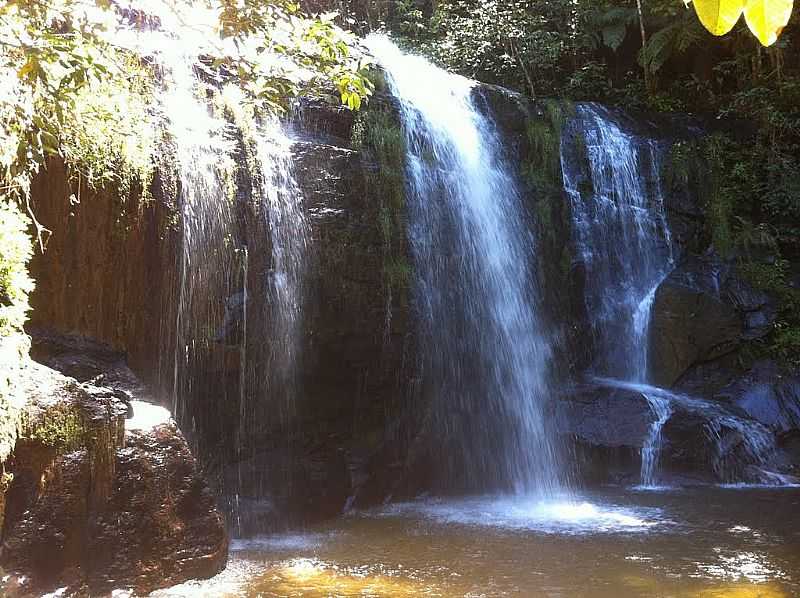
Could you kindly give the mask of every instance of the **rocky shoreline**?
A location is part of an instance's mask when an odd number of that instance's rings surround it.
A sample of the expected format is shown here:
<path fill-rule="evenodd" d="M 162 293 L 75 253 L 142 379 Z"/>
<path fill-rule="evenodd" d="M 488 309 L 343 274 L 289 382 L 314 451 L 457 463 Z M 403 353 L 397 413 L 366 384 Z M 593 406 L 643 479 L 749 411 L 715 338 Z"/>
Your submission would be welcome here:
<path fill-rule="evenodd" d="M 163 409 L 147 402 L 148 396 L 118 353 L 82 339 L 49 337 L 35 340 L 33 354 L 57 370 L 22 355 L 11 373 L 14 388 L 27 399 L 20 409 L 17 437 L 9 454 L 3 460 L 2 508 L 1 594 L 11 597 L 38 596 L 62 587 L 64 596 L 103 596 L 115 589 L 127 589 L 139 595 L 191 579 L 211 577 L 223 569 L 227 561 L 228 540 L 223 518 L 216 507 L 216 499 L 180 430 Z M 148 412 L 155 412 L 159 417 L 147 418 Z"/>

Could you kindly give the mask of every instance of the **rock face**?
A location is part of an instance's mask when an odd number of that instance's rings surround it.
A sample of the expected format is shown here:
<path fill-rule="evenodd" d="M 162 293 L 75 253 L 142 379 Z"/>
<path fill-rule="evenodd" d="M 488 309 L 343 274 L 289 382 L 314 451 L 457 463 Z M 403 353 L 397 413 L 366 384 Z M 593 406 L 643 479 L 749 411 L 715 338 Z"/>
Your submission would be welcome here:
<path fill-rule="evenodd" d="M 701 256 L 689 256 L 659 287 L 652 310 L 652 321 L 650 331 L 650 362 L 651 378 L 656 384 L 667 387 L 673 385 L 691 366 L 719 358 L 737 349 L 743 341 L 761 337 L 768 333 L 777 313 L 776 306 L 769 296 L 754 289 L 736 275 L 733 265 L 724 261 L 711 252 Z"/>
<path fill-rule="evenodd" d="M 596 446 L 642 448 L 654 417 L 648 404 L 642 393 L 631 389 L 615 388 L 600 385 L 584 384 L 574 388 L 559 402 L 561 427 L 563 433 L 573 435 L 581 442 Z"/>
<path fill-rule="evenodd" d="M 772 361 L 764 360 L 758 362 L 745 374 L 719 390 L 715 395 L 718 400 L 727 402 L 739 408 L 755 420 L 779 433 L 784 433 L 800 430 L 800 378 L 796 373 L 788 372 Z"/>
<path fill-rule="evenodd" d="M 31 361 L 19 375 L 28 399 L 22 418 L 22 427 L 13 451 L 2 465 L 10 481 L 5 487 L 0 564 L 7 575 L 0 590 L 8 596 L 34 596 L 57 587 L 68 587 L 68 595 L 95 595 L 117 588 L 131 588 L 141 593 L 194 578 L 212 576 L 223 568 L 227 559 L 227 538 L 221 515 L 183 436 L 173 423 L 146 430 L 125 432 L 125 418 L 131 409 L 135 379 L 109 348 L 96 348 L 94 359 L 89 353 L 70 354 L 69 347 L 89 347 L 87 341 L 72 339 L 52 360 L 93 379 L 82 383 Z M 107 370 L 109 361 L 116 363 L 115 369 Z M 46 339 L 52 348 L 54 338 Z"/>
<path fill-rule="evenodd" d="M 40 344 L 48 364 L 84 382 L 111 387 L 122 402 L 141 391 L 117 367 L 121 354 L 162 401 L 172 401 L 174 367 L 185 362 L 183 406 L 178 416 L 222 496 L 237 496 L 238 533 L 275 529 L 337 515 L 351 506 L 366 506 L 431 488 L 436 477 L 426 423 L 429 407 L 418 379 L 411 263 L 406 246 L 406 216 L 402 198 L 403 155 L 393 166 L 369 141 L 371 131 L 385 140 L 401 139 L 393 100 L 378 92 L 366 113 L 356 115 L 305 102 L 293 121 L 292 162 L 310 232 L 304 271 L 300 358 L 291 394 L 266 383 L 272 337 L 267 314 L 273 239 L 250 172 L 240 163 L 236 177 L 235 224 L 226 238 L 235 249 L 230 272 L 215 273 L 226 281 L 222 292 L 209 292 L 197 275 L 195 311 L 186 318 L 196 325 L 198 349 L 190 361 L 175 338 L 182 225 L 176 211 L 178 192 L 157 179 L 151 202 L 141 203 L 109 193 L 86 194 L 78 205 L 69 204 L 70 185 L 58 164 L 38 179 L 33 191 L 38 219 L 55 232 L 46 255 L 36 257 L 33 270 L 39 284 L 33 298 L 32 328 L 97 338 L 113 350 L 84 359 L 81 347 L 59 352 Z M 761 424 L 779 439 L 777 450 L 789 455 L 799 443 L 790 386 L 775 386 L 771 372 L 756 376 L 718 365 L 734 358 L 737 347 L 768 332 L 776 314 L 772 300 L 743 282 L 729 263 L 703 251 L 703 210 L 689 188 L 669 183 L 663 197 L 679 266 L 657 290 L 650 329 L 653 382 L 723 405 L 734 416 Z M 511 163 L 518 164 L 527 222 L 536 240 L 542 319 L 553 342 L 554 377 L 559 383 L 579 377 L 592 362 L 596 351 L 586 299 L 586 268 L 574 247 L 573 221 L 561 174 L 561 129 L 571 113 L 569 104 L 530 101 L 492 86 L 475 86 L 476 104 L 493 114 Z M 638 483 L 641 450 L 655 417 L 641 393 L 589 384 L 573 388 L 555 407 L 563 434 L 575 448 L 582 477 L 595 482 Z M 678 407 L 663 429 L 663 463 L 669 474 L 689 481 L 722 479 L 716 470 L 743 445 L 735 428 L 718 427 L 719 442 L 705 433 L 710 415 Z M 659 141 L 693 132 L 647 118 L 625 119 L 636 133 Z M 163 429 L 159 437 L 139 440 L 134 452 L 184 449 Z M 191 484 L 174 483 L 181 496 L 191 494 Z M 743 389 L 722 390 L 738 375 Z M 180 475 L 167 467 L 160 476 Z M 247 254 L 246 269 L 237 259 Z"/>
<path fill-rule="evenodd" d="M 294 398 L 289 400 L 266 382 L 270 347 L 267 288 L 271 270 L 272 235 L 253 192 L 255 183 L 245 163 L 237 173 L 236 225 L 230 236 L 248 250 L 247 294 L 242 290 L 244 276 L 233 263 L 226 294 L 205 296 L 202 281 L 197 284 L 196 301 L 203 304 L 190 317 L 201 334 L 210 329 L 181 377 L 185 391 L 176 417 L 211 468 L 220 492 L 272 504 L 283 514 L 258 528 L 339 514 L 364 486 L 373 500 L 381 500 L 395 481 L 383 479 L 387 459 L 400 460 L 416 411 L 405 404 L 415 362 L 410 338 L 408 283 L 402 208 L 388 212 L 380 158 L 369 144 L 352 143 L 354 114 L 307 102 L 296 115 L 292 163 L 310 228 L 304 286 L 300 356 Z M 30 331 L 92 337 L 125 354 L 128 364 L 162 401 L 172 403 L 173 372 L 179 352 L 175 352 L 176 306 L 180 291 L 176 265 L 181 263 L 181 220 L 176 216 L 177 190 L 157 179 L 149 203 L 115 197 L 113 193 L 86 193 L 77 206 L 67 200 L 72 190 L 62 167 L 55 163 L 37 182 L 33 192 L 39 221 L 55 232 L 45 255 L 36 257 L 32 270 L 37 281 Z M 63 357 L 51 356 L 53 367 L 69 367 L 71 374 L 87 380 L 94 374 L 74 351 Z M 390 111 L 391 101 L 378 94 L 371 104 L 379 112 Z M 386 219 L 399 222 L 388 250 Z M 253 472 L 243 480 L 223 473 L 240 467 Z"/>
<path fill-rule="evenodd" d="M 87 585 L 95 591 L 108 591 L 115 588 L 128 587 L 141 592 L 176 584 L 192 579 L 210 577 L 223 569 L 227 561 L 228 543 L 222 516 L 216 509 L 216 499 L 203 478 L 185 440 L 173 422 L 156 426 L 148 431 L 133 431 L 126 435 L 124 446 L 117 451 L 114 490 L 102 511 L 93 520 L 89 530 L 89 551 L 91 555 Z"/>
<path fill-rule="evenodd" d="M 639 482 L 641 449 L 645 443 L 651 424 L 655 418 L 646 400 L 641 393 L 634 390 L 609 387 L 597 384 L 582 384 L 571 388 L 557 403 L 558 411 L 557 418 L 559 431 L 575 456 L 578 478 L 586 483 L 608 483 L 635 484 Z"/>
<path fill-rule="evenodd" d="M 156 382 L 159 347 L 168 340 L 161 338 L 161 318 L 170 313 L 172 282 L 175 276 L 177 229 L 174 225 L 174 199 L 165 191 L 159 177 L 153 185 L 153 200 L 145 201 L 132 197 L 120 197 L 111 191 L 106 192 L 80 191 L 71 184 L 64 166 L 57 161 L 51 161 L 45 171 L 34 180 L 32 191 L 33 208 L 42 224 L 54 232 L 49 238 L 46 253 L 36 252 L 31 263 L 31 273 L 36 282 L 36 289 L 31 298 L 30 325 L 35 328 L 48 328 L 63 333 L 98 339 L 116 350 L 125 352 L 131 366 L 146 383 Z M 80 199 L 79 204 L 69 199 L 74 192 Z"/>
<path fill-rule="evenodd" d="M 655 457 L 658 484 L 680 484 L 744 482 L 778 484 L 795 479 L 798 473 L 796 448 L 793 443 L 800 429 L 795 419 L 798 409 L 796 382 L 771 388 L 768 399 L 759 386 L 759 399 L 753 400 L 752 385 L 741 379 L 710 400 L 656 387 L 609 381 L 578 385 L 562 396 L 558 404 L 558 429 L 575 455 L 580 480 L 586 483 L 616 483 L 628 485 L 641 483 L 642 449 L 648 445 L 657 450 Z M 666 415 L 660 426 L 654 426 L 659 419 L 651 404 L 654 399 L 667 406 Z M 752 371 L 751 378 L 760 374 Z"/>

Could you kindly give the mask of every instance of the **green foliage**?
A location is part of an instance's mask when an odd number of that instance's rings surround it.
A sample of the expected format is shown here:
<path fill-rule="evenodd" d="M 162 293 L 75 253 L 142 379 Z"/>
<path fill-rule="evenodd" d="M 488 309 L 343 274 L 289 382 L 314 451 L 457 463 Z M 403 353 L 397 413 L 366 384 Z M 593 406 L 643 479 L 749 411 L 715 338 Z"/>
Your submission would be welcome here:
<path fill-rule="evenodd" d="M 766 340 L 766 350 L 769 355 L 779 358 L 794 365 L 800 365 L 800 290 L 789 284 L 789 262 L 780 258 L 768 263 L 746 260 L 741 261 L 738 267 L 739 274 L 753 286 L 770 294 L 778 301 L 779 313 L 773 330 Z"/>
<path fill-rule="evenodd" d="M 106 45 L 99 36 L 102 24 L 94 21 L 87 6 L 74 0 L 60 0 L 51 3 L 37 0 L 16 0 L 5 4 L 0 10 L 0 79 L 5 92 L 0 98 L 0 182 L 6 199 L 22 201 L 27 199 L 31 180 L 48 157 L 59 153 L 61 132 L 74 125 L 72 116 L 79 107 L 79 99 L 84 91 L 112 76 L 113 65 L 103 51 Z"/>
<path fill-rule="evenodd" d="M 23 429 L 21 436 L 29 440 L 35 441 L 60 452 L 67 452 L 85 446 L 89 432 L 83 417 L 74 404 L 67 403 L 46 410 L 46 416 L 36 421 L 24 421 Z"/>
<path fill-rule="evenodd" d="M 568 2 L 523 0 L 503 1 L 451 0 L 439 3 L 437 11 L 431 21 L 429 30 L 432 40 L 426 47 L 429 54 L 438 62 L 454 70 L 483 81 L 499 83 L 517 89 L 524 90 L 532 96 L 552 94 L 559 82 L 560 65 L 566 59 L 567 49 L 572 43 L 568 29 L 571 20 Z"/>
<path fill-rule="evenodd" d="M 596 101 L 608 98 L 612 95 L 613 83 L 607 67 L 603 62 L 589 61 L 570 74 L 564 87 L 564 95 L 576 101 L 587 100 Z"/>
<path fill-rule="evenodd" d="M 24 229 L 11 219 L 18 205 L 30 215 L 43 250 L 46 230 L 36 221 L 30 202 L 31 181 L 51 157 L 58 156 L 67 164 L 78 194 L 69 200 L 79 202 L 81 188 L 112 189 L 124 204 L 131 193 L 147 194 L 153 172 L 160 132 L 153 106 L 154 87 L 159 78 L 157 62 L 115 45 L 115 31 L 124 15 L 106 0 L 9 0 L 0 7 L 0 205 L 4 222 L 11 234 L 4 231 L 1 269 L 15 280 L 4 282 L 0 323 L 1 330 L 20 328 L 25 316 L 27 287 L 18 271 L 28 258 L 16 233 Z M 313 18 L 301 15 L 296 4 L 287 0 L 260 1 L 209 0 L 200 6 L 181 0 L 170 5 L 174 21 L 191 24 L 196 16 L 208 12 L 216 19 L 198 50 L 209 62 L 215 79 L 234 83 L 246 92 L 242 100 L 258 111 L 280 112 L 296 94 L 330 97 L 356 111 L 373 90 L 367 75 L 369 61 L 359 52 L 355 38 L 332 23 L 332 14 Z"/>
<path fill-rule="evenodd" d="M 428 33 L 428 29 L 424 14 L 419 8 L 415 0 L 395 0 L 396 21 L 400 31 L 405 36 L 412 37 L 417 37 L 424 36 Z"/>
<path fill-rule="evenodd" d="M 116 56 L 116 62 L 125 67 L 125 78 L 109 77 L 76 93 L 74 105 L 68 116 L 68 123 L 59 132 L 60 152 L 70 168 L 73 178 L 80 177 L 83 185 L 96 189 L 115 189 L 121 198 L 138 189 L 147 192 L 153 173 L 153 154 L 157 148 L 157 128 L 149 109 L 153 95 L 151 71 L 132 56 L 109 48 L 109 53 Z"/>
<path fill-rule="evenodd" d="M 708 170 L 709 178 L 706 188 L 701 188 L 706 199 L 706 222 L 710 230 L 711 241 L 718 252 L 725 256 L 734 249 L 734 243 L 732 218 L 735 202 L 738 198 L 739 186 L 740 181 L 728 176 L 729 169 L 733 168 L 740 178 L 749 178 L 746 173 L 747 165 L 741 162 L 733 163 L 734 158 L 731 152 L 730 139 L 720 135 L 715 135 L 704 141 L 704 150 L 709 166 Z"/>
<path fill-rule="evenodd" d="M 22 334 L 14 334 L 7 336 L 0 335 L 0 463 L 5 462 L 14 449 L 21 423 L 21 408 L 27 398 L 25 390 L 21 384 L 20 374 L 29 351 L 30 343 L 29 338 Z"/>
<path fill-rule="evenodd" d="M 87 3 L 83 0 L 12 0 L 0 8 L 0 80 L 5 92 L 0 98 L 0 180 L 6 199 L 26 201 L 31 179 L 49 156 L 60 154 L 75 173 L 91 186 L 114 186 L 124 194 L 135 185 L 145 190 L 152 170 L 151 157 L 155 135 L 149 106 L 155 74 L 134 53 L 114 46 L 113 32 L 120 18 L 107 2 Z M 234 44 L 214 45 L 211 35 L 206 40 L 209 59 L 247 92 L 250 101 L 269 111 L 282 109 L 293 94 L 324 95 L 333 86 L 343 104 L 357 110 L 373 88 L 366 75 L 369 63 L 357 50 L 353 36 L 333 25 L 331 14 L 312 19 L 299 14 L 297 5 L 286 0 L 236 2 L 221 0 L 208 2 L 212 14 L 218 15 L 218 35 Z M 179 19 L 191 22 L 195 7 L 178 1 L 173 8 Z M 263 59 L 270 55 L 283 56 L 285 60 Z"/>
<path fill-rule="evenodd" d="M 219 0 L 220 18 L 220 35 L 235 42 L 238 53 L 215 53 L 215 65 L 223 65 L 236 74 L 240 86 L 265 110 L 282 111 L 290 98 L 298 95 L 328 97 L 327 88 L 332 84 L 337 91 L 342 104 L 353 110 L 358 110 L 363 102 L 372 92 L 372 85 L 368 77 L 371 62 L 358 51 L 358 45 L 355 36 L 334 24 L 336 13 L 326 13 L 313 18 L 307 17 L 300 12 L 299 5 L 289 0 L 243 0 Z M 282 56 L 284 61 L 262 60 L 271 54 Z"/>
<path fill-rule="evenodd" d="M 681 18 L 671 19 L 666 26 L 659 29 L 648 38 L 648 42 L 641 50 L 638 57 L 638 62 L 652 74 L 656 74 L 672 59 L 683 55 L 695 48 L 703 37 L 703 33 L 699 24 L 686 10 Z"/>
<path fill-rule="evenodd" d="M 795 198 L 787 198 L 789 205 L 780 203 L 786 196 L 786 178 L 799 177 L 800 173 L 785 168 L 779 177 L 772 178 L 770 174 L 774 166 L 770 159 L 772 153 L 768 147 L 747 145 L 735 141 L 729 134 L 717 133 L 703 139 L 675 143 L 663 173 L 667 185 L 673 192 L 694 194 L 701 199 L 706 215 L 707 238 L 722 255 L 738 254 L 747 256 L 758 250 L 776 250 L 781 243 L 795 243 L 797 218 L 794 206 Z"/>
<path fill-rule="evenodd" d="M 635 6 L 611 6 L 604 10 L 591 11 L 587 14 L 586 31 L 585 35 L 587 45 L 594 48 L 600 48 L 605 47 L 615 52 L 620 49 L 627 36 L 628 29 L 636 24 L 638 17 Z"/>
<path fill-rule="evenodd" d="M 27 273 L 27 264 L 32 254 L 32 243 L 27 231 L 29 222 L 19 211 L 14 204 L 0 204 L 0 338 L 6 337 L 22 330 L 28 309 L 28 295 L 33 289 L 33 283 Z"/>

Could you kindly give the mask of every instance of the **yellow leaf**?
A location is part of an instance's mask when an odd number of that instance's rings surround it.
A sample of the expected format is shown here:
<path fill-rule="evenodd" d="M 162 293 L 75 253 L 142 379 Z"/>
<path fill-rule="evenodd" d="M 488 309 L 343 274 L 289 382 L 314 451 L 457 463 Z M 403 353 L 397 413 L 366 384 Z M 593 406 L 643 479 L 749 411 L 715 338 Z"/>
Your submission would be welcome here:
<path fill-rule="evenodd" d="M 745 17 L 748 27 L 764 46 L 770 46 L 776 41 L 782 30 L 787 24 L 791 16 L 793 5 L 793 0 L 748 0 L 745 9 Z"/>
<path fill-rule="evenodd" d="M 744 10 L 745 4 L 748 0 L 693 0 L 695 10 L 701 22 L 707 30 L 716 36 L 721 36 L 729 32 L 736 24 Z"/>

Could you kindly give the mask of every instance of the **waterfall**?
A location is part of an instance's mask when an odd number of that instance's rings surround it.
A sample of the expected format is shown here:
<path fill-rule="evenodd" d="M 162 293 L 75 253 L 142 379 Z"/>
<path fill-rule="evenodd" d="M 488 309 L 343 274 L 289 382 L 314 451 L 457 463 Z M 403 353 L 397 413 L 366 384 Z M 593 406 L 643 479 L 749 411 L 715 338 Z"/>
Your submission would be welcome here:
<path fill-rule="evenodd" d="M 757 477 L 768 479 L 777 486 L 786 482 L 778 474 L 765 470 L 776 447 L 774 435 L 761 423 L 741 417 L 732 408 L 700 398 L 645 384 L 598 377 L 597 382 L 608 387 L 623 389 L 639 393 L 647 400 L 656 415 L 656 420 L 651 424 L 650 432 L 643 449 L 642 486 L 651 487 L 657 485 L 656 468 L 656 458 L 661 439 L 660 434 L 662 427 L 675 411 L 679 410 L 699 417 L 702 422 L 703 432 L 713 449 L 711 466 L 718 479 L 728 482 L 734 482 L 742 477 L 744 467 L 753 466 L 757 467 Z"/>
<path fill-rule="evenodd" d="M 660 158 L 663 150 L 651 140 L 641 139 L 626 131 L 610 112 L 596 104 L 578 105 L 576 117 L 568 124 L 562 149 L 562 166 L 565 189 L 570 199 L 573 217 L 575 246 L 586 270 L 586 305 L 594 333 L 597 359 L 594 365 L 595 374 L 640 382 L 647 381 L 647 339 L 650 309 L 657 288 L 673 267 L 670 233 L 665 214 L 660 184 Z"/>
<path fill-rule="evenodd" d="M 672 415 L 672 407 L 670 401 L 651 392 L 642 392 L 656 418 L 651 423 L 641 452 L 642 456 L 640 482 L 643 487 L 650 488 L 657 486 L 657 466 L 662 443 L 662 428 Z"/>
<path fill-rule="evenodd" d="M 537 287 L 531 267 L 534 249 L 531 234 L 524 224 L 522 202 L 513 171 L 503 152 L 503 144 L 491 119 L 476 108 L 472 95 L 473 81 L 440 70 L 421 58 L 404 54 L 386 38 L 373 36 L 366 43 L 386 71 L 388 88 L 398 101 L 407 147 L 408 236 L 413 256 L 415 305 L 419 316 L 423 385 L 427 396 L 433 400 L 433 434 L 444 446 L 442 453 L 451 485 L 477 489 L 496 487 L 543 496 L 551 495 L 564 484 L 557 449 L 545 425 L 545 403 L 550 397 L 547 368 L 550 350 L 537 317 Z"/>
<path fill-rule="evenodd" d="M 712 468 L 719 479 L 732 481 L 744 473 L 742 467 L 753 466 L 759 469 L 766 464 L 775 448 L 774 439 L 762 425 L 740 417 L 726 408 L 704 400 L 648 385 L 648 338 L 651 310 L 658 287 L 675 266 L 660 180 L 660 167 L 665 148 L 657 142 L 634 134 L 619 116 L 597 105 L 586 104 L 577 106 L 575 118 L 567 124 L 562 140 L 561 157 L 564 185 L 571 202 L 575 247 L 585 269 L 585 299 L 594 338 L 595 360 L 591 372 L 601 383 L 636 391 L 647 401 L 653 417 L 641 450 L 640 485 L 651 488 L 658 485 L 658 464 L 664 426 L 678 410 L 699 416 L 709 443 L 713 448 Z"/>
<path fill-rule="evenodd" d="M 237 535 L 242 536 L 272 528 L 272 521 L 264 517 L 265 512 L 277 513 L 281 507 L 275 505 L 275 495 L 291 485 L 291 468 L 276 465 L 263 450 L 275 437 L 286 441 L 285 448 L 291 459 L 291 436 L 298 394 L 298 377 L 302 361 L 302 324 L 305 301 L 305 276 L 308 258 L 310 227 L 303 206 L 303 196 L 295 179 L 292 152 L 293 141 L 280 121 L 273 119 L 244 123 L 252 188 L 248 198 L 248 274 L 245 279 L 244 323 L 241 349 L 243 357 L 240 367 L 240 398 L 235 476 L 229 470 L 225 478 L 225 491 Z"/>
<path fill-rule="evenodd" d="M 186 427 L 192 420 L 193 414 L 188 411 L 185 398 L 200 390 L 194 388 L 194 374 L 200 362 L 207 368 L 213 338 L 207 331 L 219 325 L 223 316 L 226 299 L 238 289 L 240 255 L 230 241 L 234 225 L 234 213 L 223 184 L 224 170 L 232 168 L 232 145 L 227 133 L 229 125 L 223 120 L 213 116 L 208 105 L 200 96 L 200 84 L 195 74 L 196 56 L 179 51 L 178 39 L 171 50 L 160 55 L 165 76 L 161 102 L 178 165 L 178 202 L 181 215 L 181 244 L 177 269 L 178 281 L 176 294 L 173 369 L 173 416 Z"/>
<path fill-rule="evenodd" d="M 577 106 L 575 118 L 567 125 L 561 150 L 561 157 L 564 185 L 571 202 L 575 246 L 585 269 L 585 299 L 594 338 L 595 361 L 592 366 L 593 374 L 638 383 L 647 383 L 647 354 L 650 313 L 657 288 L 673 268 L 672 243 L 664 209 L 660 168 L 663 149 L 652 140 L 640 138 L 627 131 L 613 114 L 598 105 L 585 104 Z M 642 453 L 642 485 L 655 486 L 661 429 L 670 416 L 669 400 L 645 394 L 654 416 Z"/>
<path fill-rule="evenodd" d="M 302 194 L 294 177 L 291 148 L 293 142 L 277 119 L 272 119 L 259 127 L 254 140 L 260 176 L 260 190 L 266 226 L 271 242 L 271 260 L 266 282 L 266 319 L 269 336 L 269 348 L 265 375 L 260 377 L 267 382 L 261 393 L 278 399 L 277 407 L 285 422 L 293 414 L 297 390 L 297 377 L 301 356 L 301 328 L 304 298 L 304 275 L 306 268 L 310 228 L 302 203 Z"/>
<path fill-rule="evenodd" d="M 294 412 L 301 353 L 304 282 L 310 232 L 302 204 L 302 195 L 293 175 L 292 140 L 277 117 L 255 118 L 240 89 L 232 85 L 223 86 L 199 59 L 210 40 L 205 25 L 216 23 L 219 17 L 208 6 L 180 15 L 166 3 L 159 3 L 162 27 L 152 30 L 132 26 L 119 30 L 119 43 L 153 59 L 161 74 L 156 106 L 166 131 L 165 162 L 176 165 L 177 207 L 180 214 L 175 280 L 171 305 L 165 304 L 159 378 L 171 396 L 173 415 L 192 441 L 215 442 L 231 452 L 227 455 L 211 455 L 211 459 L 236 460 L 237 466 L 221 473 L 237 531 L 245 530 L 248 506 L 266 497 L 264 479 L 270 478 L 272 488 L 285 482 L 255 458 L 266 426 L 289 427 Z M 169 183 L 169 168 L 160 173 Z"/>

